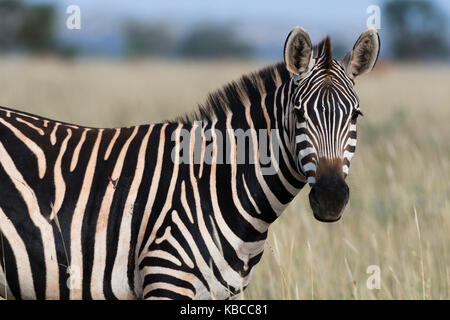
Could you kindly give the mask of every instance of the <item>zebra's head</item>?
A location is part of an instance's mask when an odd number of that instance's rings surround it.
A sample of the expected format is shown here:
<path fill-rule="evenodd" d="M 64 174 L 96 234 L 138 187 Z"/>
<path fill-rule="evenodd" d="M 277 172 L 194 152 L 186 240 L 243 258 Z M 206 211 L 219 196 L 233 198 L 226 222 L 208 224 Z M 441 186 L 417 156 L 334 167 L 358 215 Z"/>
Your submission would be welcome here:
<path fill-rule="evenodd" d="M 319 45 L 312 47 L 308 34 L 301 27 L 295 27 L 288 36 L 285 43 L 284 56 L 286 66 L 293 78 L 293 89 L 290 96 L 294 120 L 294 136 L 295 142 L 293 146 L 298 168 L 306 178 L 311 188 L 309 195 L 310 204 L 316 219 L 326 222 L 331 222 L 339 220 L 349 198 L 349 189 L 344 179 L 348 174 L 351 159 L 355 151 L 356 141 L 356 124 L 358 116 L 362 114 L 360 110 L 359 101 L 353 87 L 355 78 L 360 75 L 372 70 L 377 60 L 380 46 L 378 32 L 374 29 L 370 29 L 361 34 L 351 51 L 341 61 L 333 60 L 332 55 L 332 49 L 329 37 L 325 38 Z"/>

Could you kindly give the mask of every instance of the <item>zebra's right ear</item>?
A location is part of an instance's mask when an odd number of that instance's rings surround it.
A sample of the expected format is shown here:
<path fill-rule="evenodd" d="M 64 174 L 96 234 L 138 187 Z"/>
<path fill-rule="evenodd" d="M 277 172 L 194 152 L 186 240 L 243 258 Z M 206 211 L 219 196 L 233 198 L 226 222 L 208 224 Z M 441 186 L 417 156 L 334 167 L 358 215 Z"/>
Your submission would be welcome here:
<path fill-rule="evenodd" d="M 362 33 L 356 42 L 352 50 L 346 54 L 346 55 L 340 62 L 344 68 L 348 76 L 353 79 L 360 75 L 364 74 L 371 71 L 374 67 L 377 61 L 379 55 L 380 47 L 380 39 L 378 33 L 376 29 L 371 28 Z"/>
<path fill-rule="evenodd" d="M 306 31 L 302 28 L 297 26 L 290 32 L 286 40 L 284 48 L 284 58 L 287 70 L 294 74 L 301 76 L 307 73 L 311 67 L 312 50 L 312 46 L 310 38 Z"/>

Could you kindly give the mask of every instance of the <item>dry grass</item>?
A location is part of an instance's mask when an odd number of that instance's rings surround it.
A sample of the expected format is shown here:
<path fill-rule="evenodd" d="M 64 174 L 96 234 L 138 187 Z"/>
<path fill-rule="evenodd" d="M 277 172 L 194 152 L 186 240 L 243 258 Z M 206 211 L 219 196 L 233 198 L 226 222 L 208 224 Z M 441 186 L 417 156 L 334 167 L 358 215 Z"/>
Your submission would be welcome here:
<path fill-rule="evenodd" d="M 365 116 L 359 121 L 358 144 L 348 180 L 351 191 L 350 202 L 341 221 L 334 224 L 323 224 L 313 219 L 307 200 L 308 186 L 297 198 L 271 229 L 266 251 L 245 294 L 245 298 L 285 299 L 450 299 L 450 105 L 450 68 L 443 66 L 403 66 L 385 67 L 359 80 L 356 87 Z M 61 120 L 94 126 L 117 126 L 155 122 L 192 110 L 198 102 L 202 102 L 207 92 L 244 73 L 259 67 L 262 63 L 234 62 L 173 62 L 161 61 L 125 63 L 97 61 L 80 61 L 69 64 L 53 61 L 21 60 L 8 58 L 0 60 L 0 104 Z M 367 275 L 366 270 L 369 265 L 379 265 L 381 272 L 381 290 L 369 290 L 366 286 Z"/>

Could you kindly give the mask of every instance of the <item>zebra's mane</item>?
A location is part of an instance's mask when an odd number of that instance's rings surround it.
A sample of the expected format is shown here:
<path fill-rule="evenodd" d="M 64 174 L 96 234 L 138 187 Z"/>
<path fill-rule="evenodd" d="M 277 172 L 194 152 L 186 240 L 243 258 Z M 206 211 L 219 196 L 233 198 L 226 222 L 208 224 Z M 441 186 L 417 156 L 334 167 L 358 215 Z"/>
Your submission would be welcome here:
<path fill-rule="evenodd" d="M 199 105 L 197 109 L 193 112 L 184 116 L 176 118 L 174 122 L 188 124 L 197 121 L 210 121 L 216 118 L 224 117 L 229 110 L 235 114 L 244 113 L 243 105 L 246 103 L 246 99 L 251 100 L 255 97 L 260 97 L 262 91 L 267 91 L 274 90 L 277 82 L 284 82 L 290 79 L 290 75 L 283 61 L 278 63 L 268 66 L 256 72 L 244 75 L 238 81 L 233 81 L 225 85 L 221 88 L 209 94 L 205 103 Z"/>
<path fill-rule="evenodd" d="M 246 99 L 252 100 L 253 97 L 259 97 L 262 90 L 269 91 L 274 88 L 277 81 L 285 82 L 290 79 L 290 74 L 286 67 L 284 62 L 279 62 L 243 76 L 238 81 L 232 81 L 221 88 L 209 94 L 205 103 L 199 105 L 195 111 L 183 116 L 177 118 L 171 122 L 189 124 L 195 121 L 210 121 L 225 115 L 229 110 L 235 114 L 243 113 L 244 110 L 243 105 Z M 313 48 L 314 58 L 321 60 L 324 68 L 330 69 L 332 64 L 332 47 L 330 37 L 327 36 Z"/>

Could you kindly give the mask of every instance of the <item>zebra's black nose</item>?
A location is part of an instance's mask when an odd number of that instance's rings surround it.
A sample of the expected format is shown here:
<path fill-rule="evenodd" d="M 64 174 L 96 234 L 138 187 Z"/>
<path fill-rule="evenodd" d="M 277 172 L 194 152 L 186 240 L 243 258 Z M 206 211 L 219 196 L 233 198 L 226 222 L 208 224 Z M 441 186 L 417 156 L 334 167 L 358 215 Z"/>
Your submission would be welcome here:
<path fill-rule="evenodd" d="M 310 204 L 313 212 L 316 219 L 323 222 L 333 222 L 339 220 L 346 205 L 349 199 L 349 189 L 344 179 L 339 175 L 322 175 L 312 187 L 309 196 Z"/>

